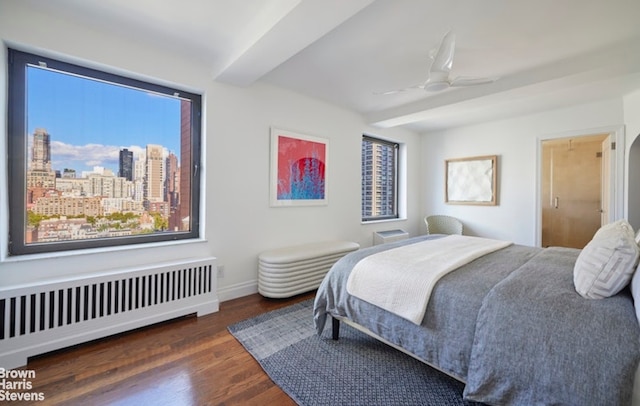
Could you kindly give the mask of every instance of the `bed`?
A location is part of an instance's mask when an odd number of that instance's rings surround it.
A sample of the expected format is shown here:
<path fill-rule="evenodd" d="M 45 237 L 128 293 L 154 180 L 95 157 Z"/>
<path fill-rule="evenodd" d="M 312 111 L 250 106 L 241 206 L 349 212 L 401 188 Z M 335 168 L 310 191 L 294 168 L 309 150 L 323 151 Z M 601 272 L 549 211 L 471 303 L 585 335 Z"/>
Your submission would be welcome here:
<path fill-rule="evenodd" d="M 431 289 L 424 316 L 418 323 L 349 293 L 347 287 L 351 273 L 359 263 L 380 253 L 415 244 L 427 244 L 449 236 L 430 235 L 366 248 L 350 253 L 335 264 L 320 285 L 314 301 L 314 322 L 319 335 L 331 324 L 334 338 L 338 339 L 340 322 L 345 322 L 403 351 L 433 367 L 465 383 L 464 399 L 498 405 L 570 404 L 581 405 L 623 405 L 632 404 L 634 381 L 640 357 L 640 329 L 629 282 L 630 274 L 619 292 L 604 299 L 587 299 L 577 292 L 574 270 L 577 262 L 584 262 L 588 246 L 583 250 L 555 247 L 541 248 L 510 244 L 480 256 L 442 275 Z M 635 248 L 634 271 L 639 251 L 636 243 Z M 393 266 L 386 263 L 390 273 L 394 273 Z M 602 254 L 601 248 L 590 253 Z"/>

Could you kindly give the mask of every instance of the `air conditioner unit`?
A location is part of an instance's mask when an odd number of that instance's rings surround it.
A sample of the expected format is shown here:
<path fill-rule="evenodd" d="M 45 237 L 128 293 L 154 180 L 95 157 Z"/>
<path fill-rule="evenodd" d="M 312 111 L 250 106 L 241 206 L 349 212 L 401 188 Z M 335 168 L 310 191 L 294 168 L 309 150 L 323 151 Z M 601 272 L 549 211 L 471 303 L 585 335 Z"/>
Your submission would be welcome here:
<path fill-rule="evenodd" d="M 406 231 L 399 229 L 394 230 L 378 231 L 373 233 L 373 245 L 377 245 L 406 239 L 410 236 Z"/>

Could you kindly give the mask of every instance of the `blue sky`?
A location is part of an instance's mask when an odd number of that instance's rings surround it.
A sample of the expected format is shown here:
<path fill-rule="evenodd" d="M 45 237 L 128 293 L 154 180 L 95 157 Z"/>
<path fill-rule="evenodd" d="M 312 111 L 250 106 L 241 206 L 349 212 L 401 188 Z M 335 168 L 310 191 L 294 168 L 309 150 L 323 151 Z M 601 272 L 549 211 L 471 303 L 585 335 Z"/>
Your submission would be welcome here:
<path fill-rule="evenodd" d="M 51 136 L 52 169 L 61 171 L 65 168 L 75 169 L 80 177 L 81 171 L 91 171 L 95 165 L 110 169 L 117 174 L 119 152 L 123 147 L 133 151 L 143 150 L 148 143 L 162 145 L 179 157 L 180 125 L 180 101 L 176 98 L 157 95 L 134 89 L 106 84 L 101 82 L 51 71 L 35 67 L 29 67 L 27 80 L 28 94 L 28 128 L 29 144 L 36 128 L 44 128 Z"/>

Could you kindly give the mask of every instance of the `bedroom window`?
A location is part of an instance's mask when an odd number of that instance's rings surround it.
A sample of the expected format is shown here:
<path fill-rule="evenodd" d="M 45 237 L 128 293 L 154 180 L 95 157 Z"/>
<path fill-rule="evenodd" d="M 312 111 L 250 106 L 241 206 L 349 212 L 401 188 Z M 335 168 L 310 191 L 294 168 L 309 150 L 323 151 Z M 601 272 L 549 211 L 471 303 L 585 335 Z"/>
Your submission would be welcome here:
<path fill-rule="evenodd" d="M 199 238 L 200 133 L 201 95 L 10 49 L 9 54 L 8 150 L 9 154 L 9 255 L 17 255 Z"/>
<path fill-rule="evenodd" d="M 362 162 L 362 205 L 361 209 L 362 221 L 371 221 L 398 218 L 398 166 L 399 144 L 394 142 L 363 135 L 361 156 Z"/>

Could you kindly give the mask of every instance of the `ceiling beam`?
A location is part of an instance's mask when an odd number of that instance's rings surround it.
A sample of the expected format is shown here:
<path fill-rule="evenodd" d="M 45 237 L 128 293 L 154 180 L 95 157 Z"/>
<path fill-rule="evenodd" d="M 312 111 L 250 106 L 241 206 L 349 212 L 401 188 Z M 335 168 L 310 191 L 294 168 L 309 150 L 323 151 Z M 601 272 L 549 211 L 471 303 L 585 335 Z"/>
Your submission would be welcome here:
<path fill-rule="evenodd" d="M 280 15 L 275 15 L 270 18 L 271 25 L 254 36 L 256 37 L 248 40 L 248 45 L 236 55 L 232 55 L 225 65 L 214 70 L 213 75 L 215 80 L 239 86 L 248 86 L 314 42 L 321 38 L 348 19 L 372 3 L 375 0 L 303 0 L 289 8 L 280 9 Z"/>

